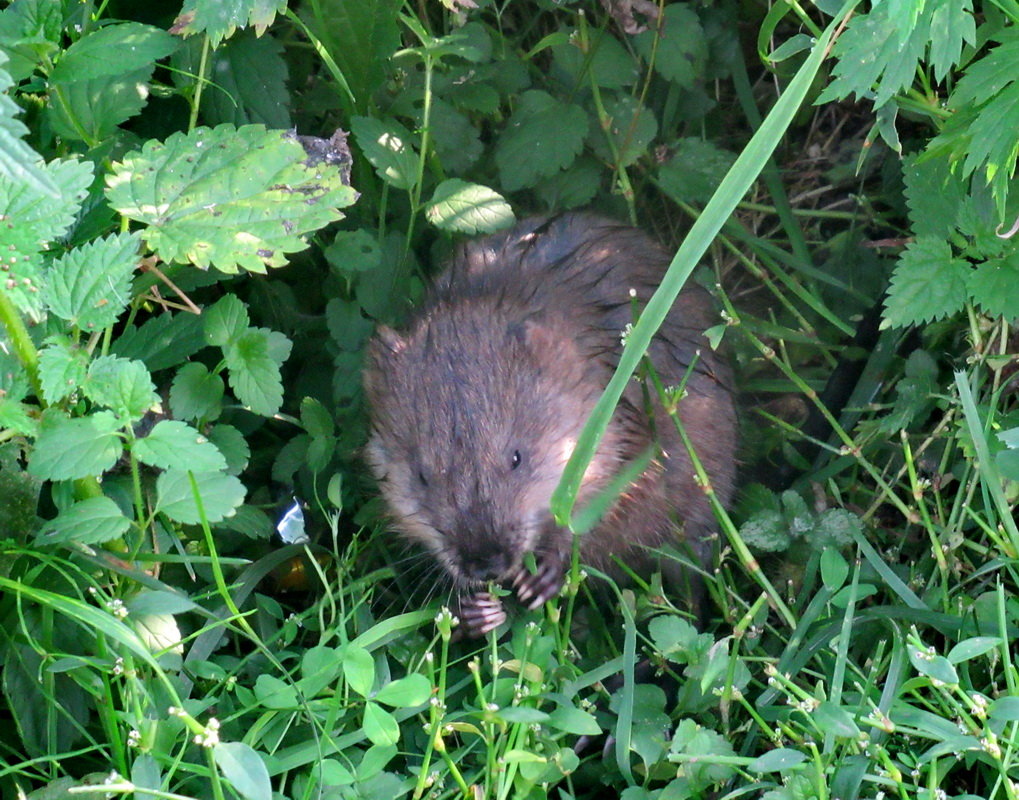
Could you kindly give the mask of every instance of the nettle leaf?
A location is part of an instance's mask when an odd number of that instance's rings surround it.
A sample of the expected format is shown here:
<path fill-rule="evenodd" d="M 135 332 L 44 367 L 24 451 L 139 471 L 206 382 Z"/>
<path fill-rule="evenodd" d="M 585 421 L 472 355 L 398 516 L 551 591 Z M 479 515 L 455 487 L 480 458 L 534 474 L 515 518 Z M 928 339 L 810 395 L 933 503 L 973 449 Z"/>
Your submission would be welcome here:
<path fill-rule="evenodd" d="M 138 327 L 128 326 L 114 342 L 111 348 L 113 354 L 142 361 L 153 372 L 183 363 L 205 345 L 202 317 L 186 313 L 173 314 L 168 312 L 151 318 Z"/>
<path fill-rule="evenodd" d="M 548 177 L 569 166 L 581 152 L 588 129 L 587 115 L 580 106 L 559 101 L 543 91 L 531 90 L 520 95 L 517 107 L 498 141 L 495 157 L 503 190 L 513 191 L 532 186 L 541 178 Z"/>
<path fill-rule="evenodd" d="M 338 231 L 333 242 L 323 252 L 328 263 L 339 276 L 347 276 L 354 273 L 370 271 L 379 265 L 382 255 L 377 236 L 366 230 L 359 229 L 351 231 Z"/>
<path fill-rule="evenodd" d="M 599 129 L 594 132 L 593 145 L 595 153 L 607 161 L 612 162 L 618 159 L 619 166 L 629 166 L 647 153 L 650 144 L 658 133 L 658 125 L 654 114 L 636 99 L 628 95 L 622 95 L 605 102 L 605 110 L 612 123 L 607 131 Z M 615 157 L 609 145 L 609 137 L 614 145 Z"/>
<path fill-rule="evenodd" d="M 140 236 L 136 233 L 121 233 L 93 241 L 72 250 L 55 260 L 45 278 L 48 306 L 52 313 L 83 330 L 103 329 L 113 324 L 131 300 L 131 277 L 139 260 Z"/>
<path fill-rule="evenodd" d="M 141 418 L 160 401 L 148 371 L 142 362 L 111 356 L 101 356 L 94 359 L 89 366 L 87 377 L 82 387 L 85 394 L 95 403 L 110 408 L 120 419 L 135 421 Z"/>
<path fill-rule="evenodd" d="M 163 420 L 156 424 L 147 436 L 136 440 L 133 447 L 134 454 L 144 463 L 163 469 L 190 470 L 194 472 L 212 472 L 226 469 L 226 460 L 214 444 L 192 427 L 178 420 Z"/>
<path fill-rule="evenodd" d="M 217 742 L 213 747 L 213 755 L 217 767 L 239 795 L 245 800 L 272 800 L 272 791 L 270 777 L 265 763 L 256 751 L 248 745 L 241 742 Z M 203 6 L 217 6 L 221 3 L 202 3 Z"/>
<path fill-rule="evenodd" d="M 967 285 L 970 297 L 986 313 L 993 316 L 1001 316 L 1012 321 L 1019 316 L 1019 252 L 1014 252 L 1009 257 L 991 260 L 979 266 L 969 274 Z"/>
<path fill-rule="evenodd" d="M 964 43 L 974 47 L 976 43 L 976 26 L 973 14 L 972 0 L 942 0 L 933 7 L 930 27 L 932 34 L 929 53 L 929 61 L 933 69 L 936 80 L 941 83 L 952 68 L 959 64 Z"/>
<path fill-rule="evenodd" d="M 707 39 L 698 16 L 690 7 L 680 4 L 669 4 L 665 9 L 657 50 L 654 54 L 654 68 L 664 78 L 683 88 L 690 88 L 704 74 L 708 55 Z M 653 25 L 647 30 L 633 37 L 634 47 L 646 62 L 650 62 L 658 33 Z"/>
<path fill-rule="evenodd" d="M 274 358 L 273 343 L 283 338 L 289 347 L 289 341 L 280 334 L 262 328 L 249 328 L 246 332 L 229 343 L 224 349 L 224 355 L 228 370 L 228 380 L 230 386 L 240 401 L 254 413 L 270 416 L 278 412 L 283 400 L 283 389 L 279 362 Z"/>
<path fill-rule="evenodd" d="M 218 522 L 233 514 L 244 500 L 246 489 L 237 477 L 219 472 L 193 473 L 207 522 Z M 201 520 L 188 472 L 179 470 L 168 470 L 159 475 L 156 482 L 157 498 L 157 509 L 175 521 L 185 524 L 199 524 Z"/>
<path fill-rule="evenodd" d="M 5 175 L 0 176 L 0 209 L 4 210 L 0 223 L 0 268 L 5 276 L 0 284 L 0 291 L 7 291 L 20 310 L 35 320 L 41 319 L 43 300 L 37 289 L 41 279 L 43 260 L 39 254 L 48 244 L 62 237 L 71 226 L 92 181 L 92 165 L 90 161 L 56 160 L 42 168 L 58 189 L 59 195 L 54 197 L 26 182 L 15 180 Z"/>
<path fill-rule="evenodd" d="M 903 326 L 917 324 L 948 316 L 962 309 L 966 296 L 966 287 L 970 266 L 966 261 L 953 257 L 949 244 L 944 240 L 922 235 L 908 245 L 893 273 L 885 304 L 885 321 L 892 326 Z"/>
<path fill-rule="evenodd" d="M 484 150 L 479 131 L 467 116 L 458 111 L 449 103 L 439 98 L 435 98 L 432 103 L 429 121 L 429 130 L 436 153 L 444 168 L 451 174 L 464 174 L 478 161 Z"/>
<path fill-rule="evenodd" d="M 426 216 L 431 223 L 441 230 L 472 235 L 494 232 L 510 226 L 515 220 L 511 207 L 502 196 L 490 188 L 456 179 L 448 179 L 437 186 L 426 208 Z"/>
<path fill-rule="evenodd" d="M 70 45 L 56 62 L 48 77 L 52 83 L 72 83 L 106 76 L 119 75 L 145 67 L 175 51 L 180 44 L 180 40 L 162 29 L 136 22 L 124 22 L 104 26 L 94 30 Z"/>
<path fill-rule="evenodd" d="M 112 135 L 120 124 L 137 115 L 147 102 L 149 92 L 148 87 L 155 65 L 151 64 L 136 70 L 58 85 L 60 102 L 47 105 L 46 109 L 49 120 L 57 134 L 66 139 L 81 141 L 93 146 Z"/>
<path fill-rule="evenodd" d="M 54 337 L 49 340 L 46 346 L 39 350 L 39 363 L 38 372 L 44 398 L 48 404 L 55 404 L 61 401 L 79 388 L 85 380 L 89 361 L 88 353 L 74 346 L 68 341 Z"/>
<path fill-rule="evenodd" d="M 542 181 L 536 188 L 538 194 L 544 204 L 550 208 L 576 208 L 590 203 L 600 190 L 604 171 L 600 164 L 595 159 L 582 155 L 570 167 Z"/>
<path fill-rule="evenodd" d="M 711 142 L 694 137 L 680 139 L 674 144 L 672 157 L 659 168 L 659 178 L 665 190 L 674 198 L 686 202 L 707 203 L 735 160 L 735 155 L 718 147 Z"/>
<path fill-rule="evenodd" d="M 36 544 L 65 544 L 73 542 L 89 545 L 100 544 L 120 538 L 129 528 L 131 523 L 113 500 L 105 496 L 99 496 L 80 501 L 71 506 L 52 521 L 45 523 L 36 539 Z"/>
<path fill-rule="evenodd" d="M 240 337 L 247 329 L 249 325 L 249 318 L 247 309 L 241 300 L 234 295 L 226 295 L 212 306 L 204 310 L 202 314 L 205 341 L 210 345 L 224 347 L 230 342 Z"/>
<path fill-rule="evenodd" d="M 227 462 L 227 474 L 237 475 L 245 470 L 250 459 L 250 448 L 242 433 L 235 427 L 224 424 L 217 424 L 209 431 L 209 439 L 224 456 Z"/>
<path fill-rule="evenodd" d="M 397 189 L 409 190 L 416 184 L 419 158 L 413 142 L 413 138 L 406 128 L 394 120 L 382 120 L 366 117 L 354 117 L 351 121 L 351 131 L 359 148 L 375 169 L 380 179 Z"/>
<path fill-rule="evenodd" d="M 207 86 L 202 98 L 202 118 L 211 124 L 230 123 L 235 125 L 262 124 L 271 129 L 288 129 L 292 127 L 287 86 L 288 71 L 286 63 L 282 58 L 283 46 L 268 33 L 257 37 L 252 30 L 245 30 L 232 37 L 213 52 L 209 70 L 215 81 Z M 173 62 L 184 74 L 174 74 L 175 83 L 192 85 L 199 70 L 203 45 L 202 37 L 191 37 Z"/>
<path fill-rule="evenodd" d="M 587 88 L 590 78 L 601 88 L 616 89 L 634 85 L 639 77 L 636 61 L 616 38 L 604 30 L 589 28 L 587 34 L 589 40 L 587 52 L 582 52 L 576 28 L 567 28 L 563 31 L 568 37 L 566 42 L 552 46 L 555 68 L 565 73 L 577 88 Z"/>
<path fill-rule="evenodd" d="M 175 418 L 186 420 L 214 420 L 220 416 L 225 389 L 224 381 L 218 374 L 210 373 L 207 367 L 198 361 L 183 365 L 178 371 L 171 385 L 169 400 L 171 411 Z"/>
<path fill-rule="evenodd" d="M 0 51 L 10 58 L 9 70 L 15 81 L 19 82 L 31 76 L 36 66 L 48 55 L 58 50 L 64 26 L 64 11 L 61 6 L 40 0 L 33 2 L 8 3 L 0 14 Z"/>
<path fill-rule="evenodd" d="M 29 129 L 16 116 L 21 113 L 20 107 L 5 93 L 15 84 L 10 75 L 3 67 L 9 61 L 7 56 L 0 48 L 0 176 L 17 183 L 28 183 L 32 189 L 42 194 L 54 197 L 59 197 L 59 189 L 46 172 L 40 167 L 41 157 L 27 144 L 22 139 Z M 6 39 L 0 25 L 0 43 Z"/>
<path fill-rule="evenodd" d="M 174 33 L 189 36 L 203 32 L 209 37 L 212 47 L 216 48 L 223 39 L 230 38 L 236 29 L 252 27 L 259 36 L 271 25 L 277 14 L 282 14 L 286 9 L 286 0 L 218 0 L 214 3 L 207 0 L 185 0 L 172 29 Z"/>
<path fill-rule="evenodd" d="M 99 475 L 113 467 L 122 452 L 122 442 L 117 433 L 122 424 L 113 413 L 103 411 L 80 418 L 70 418 L 56 410 L 49 410 L 43 414 L 33 452 L 30 456 L 28 468 L 32 475 L 43 480 L 71 480 Z"/>
<path fill-rule="evenodd" d="M 257 124 L 237 128 L 224 124 L 212 129 L 201 127 L 189 133 L 174 133 L 163 143 L 149 140 L 140 151 L 130 152 L 107 179 L 107 196 L 115 211 L 149 226 L 141 233 L 147 244 L 166 261 L 190 262 L 203 269 L 213 266 L 225 273 L 237 273 L 240 268 L 259 273 L 286 263 L 286 254 L 307 248 L 305 234 L 343 217 L 339 210 L 357 199 L 354 190 L 343 184 L 340 168 L 325 164 L 305 165 L 306 153 L 297 141 L 279 131 L 269 131 Z"/>
<path fill-rule="evenodd" d="M 913 155 L 903 161 L 904 192 L 908 208 L 912 229 L 915 236 L 927 235 L 946 238 L 953 232 L 960 208 L 968 194 L 967 188 L 960 176 L 953 171 L 948 158 L 919 158 Z"/>

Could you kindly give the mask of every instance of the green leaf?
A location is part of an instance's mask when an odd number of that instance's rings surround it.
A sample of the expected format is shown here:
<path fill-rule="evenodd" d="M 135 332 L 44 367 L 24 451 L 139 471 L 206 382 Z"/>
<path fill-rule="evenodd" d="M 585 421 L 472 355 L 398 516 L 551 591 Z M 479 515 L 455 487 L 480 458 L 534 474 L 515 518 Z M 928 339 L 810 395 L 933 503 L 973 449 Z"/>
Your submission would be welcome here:
<path fill-rule="evenodd" d="M 19 82 L 31 76 L 35 68 L 59 49 L 64 28 L 64 8 L 45 0 L 21 0 L 7 5 L 0 13 L 0 49 L 10 60 L 9 70 L 15 81 Z"/>
<path fill-rule="evenodd" d="M 888 326 L 896 327 L 917 324 L 945 317 L 962 309 L 966 296 L 966 284 L 970 267 L 966 261 L 953 257 L 948 242 L 931 237 L 917 237 L 904 251 L 893 274 L 885 303 L 885 321 Z"/>
<path fill-rule="evenodd" d="M 178 314 L 164 313 L 149 319 L 139 327 L 131 326 L 126 327 L 110 348 L 112 354 L 144 362 L 151 373 L 181 364 L 206 345 L 202 334 L 202 317 L 194 314 Z"/>
<path fill-rule="evenodd" d="M 346 681 L 352 690 L 363 697 L 368 697 L 375 680 L 375 669 L 374 660 L 371 655 L 366 649 L 353 645 L 348 645 L 343 651 L 343 670 Z"/>
<path fill-rule="evenodd" d="M 98 496 L 79 501 L 58 515 L 56 519 L 44 524 L 36 540 L 36 544 L 66 544 L 72 542 L 88 545 L 100 544 L 120 538 L 129 528 L 131 523 L 112 499 L 104 496 Z"/>
<path fill-rule="evenodd" d="M 652 619 L 648 626 L 648 632 L 657 651 L 662 655 L 674 661 L 685 661 L 696 645 L 699 635 L 693 625 L 678 616 L 663 614 Z"/>
<path fill-rule="evenodd" d="M 661 76 L 682 88 L 692 87 L 704 74 L 708 55 L 707 40 L 698 15 L 688 6 L 676 3 L 665 6 L 660 40 L 655 54 L 654 68 Z M 649 63 L 658 33 L 652 24 L 649 29 L 633 37 L 634 48 Z"/>
<path fill-rule="evenodd" d="M 594 716 L 590 713 L 574 707 L 561 705 L 550 713 L 547 724 L 551 728 L 575 735 L 597 735 L 603 732 Z"/>
<path fill-rule="evenodd" d="M 67 84 L 58 84 L 53 87 L 53 93 L 60 101 L 46 106 L 50 123 L 58 135 L 70 140 L 85 142 L 88 146 L 95 146 L 112 135 L 120 124 L 137 115 L 147 102 L 149 92 L 148 85 L 154 70 L 154 63 L 136 70 Z"/>
<path fill-rule="evenodd" d="M 179 39 L 156 27 L 135 22 L 124 22 L 104 26 L 94 30 L 70 45 L 56 62 L 49 76 L 51 83 L 70 83 L 123 74 L 146 67 L 174 52 L 180 44 Z"/>
<path fill-rule="evenodd" d="M 267 708 L 278 710 L 296 708 L 298 704 L 297 690 L 294 686 L 270 674 L 260 674 L 255 682 L 254 692 L 259 704 Z"/>
<path fill-rule="evenodd" d="M 184 36 L 204 33 L 208 36 L 213 49 L 217 48 L 223 39 L 229 39 L 237 28 L 253 27 L 257 34 L 263 33 L 274 20 L 277 14 L 282 14 L 286 9 L 286 0 L 218 0 L 214 3 L 203 0 L 185 0 L 173 27 L 174 32 Z"/>
<path fill-rule="evenodd" d="M 541 201 L 550 208 L 575 208 L 589 204 L 600 191 L 604 170 L 594 158 L 582 155 L 569 167 L 542 181 L 536 188 Z"/>
<path fill-rule="evenodd" d="M 171 411 L 175 418 L 186 420 L 214 420 L 220 416 L 225 389 L 224 381 L 218 374 L 210 373 L 205 365 L 199 362 L 192 362 L 182 366 L 178 371 L 171 386 L 169 400 Z"/>
<path fill-rule="evenodd" d="M 360 229 L 351 231 L 338 231 L 332 243 L 322 252 L 336 274 L 342 277 L 376 268 L 382 258 L 377 236 L 366 230 Z"/>
<path fill-rule="evenodd" d="M 269 774 L 264 762 L 257 752 L 248 745 L 240 742 L 217 742 L 213 747 L 213 755 L 216 764 L 222 774 L 244 800 L 272 800 L 272 792 Z"/>
<path fill-rule="evenodd" d="M 429 121 L 429 131 L 436 155 L 448 173 L 463 174 L 473 167 L 484 151 L 480 132 L 470 118 L 456 110 L 453 106 L 440 98 L 433 98 Z M 418 125 L 423 122 L 418 113 Z"/>
<path fill-rule="evenodd" d="M 953 646 L 946 657 L 953 665 L 981 656 L 1001 646 L 1002 640 L 997 637 L 981 636 L 983 637 L 972 637 L 959 642 Z"/>
<path fill-rule="evenodd" d="M 388 746 L 394 745 L 399 741 L 400 731 L 397 721 L 390 713 L 377 704 L 368 700 L 365 704 L 363 719 L 363 728 L 365 736 L 375 745 Z"/>
<path fill-rule="evenodd" d="M 784 517 L 780 512 L 771 510 L 764 510 L 755 514 L 744 522 L 740 527 L 739 532 L 740 536 L 748 546 L 756 550 L 767 552 L 779 552 L 788 549 L 791 542 L 788 526 Z"/>
<path fill-rule="evenodd" d="M 342 661 L 336 649 L 320 645 L 316 645 L 308 649 L 301 658 L 301 676 L 299 684 L 304 694 L 308 697 L 315 697 L 336 680 L 342 670 Z"/>
<path fill-rule="evenodd" d="M 88 374 L 82 388 L 85 394 L 96 404 L 108 407 L 123 420 L 139 420 L 154 406 L 159 403 L 159 398 L 147 369 L 142 362 L 122 358 L 115 356 L 101 356 L 94 359 L 89 366 Z"/>
<path fill-rule="evenodd" d="M 1019 697 L 1011 696 L 1003 696 L 996 699 L 989 705 L 987 713 L 989 719 L 999 722 L 1011 722 L 1019 720 Z"/>
<path fill-rule="evenodd" d="M 343 183 L 339 167 L 325 164 L 305 165 L 306 152 L 292 136 L 255 125 L 237 127 L 222 125 L 171 135 L 164 144 L 150 139 L 140 151 L 130 152 L 107 179 L 107 198 L 117 211 L 148 226 L 142 234 L 148 245 L 166 261 L 190 262 L 204 269 L 212 265 L 225 273 L 236 273 L 240 268 L 259 273 L 286 263 L 286 254 L 307 248 L 306 234 L 342 217 L 338 209 L 353 203 L 357 193 Z"/>
<path fill-rule="evenodd" d="M 550 176 L 570 165 L 581 151 L 588 129 L 587 115 L 580 106 L 560 102 L 543 91 L 531 90 L 520 95 L 517 106 L 498 140 L 495 157 L 504 191 L 514 191 L 533 186 L 541 178 Z"/>
<path fill-rule="evenodd" d="M 288 69 L 282 57 L 283 46 L 268 33 L 259 36 L 249 29 L 232 37 L 213 52 L 208 73 L 216 77 L 202 96 L 202 118 L 210 124 L 231 123 L 238 126 L 246 124 L 262 124 L 271 129 L 288 129 L 292 127 L 289 93 L 287 87 Z M 186 41 L 186 45 L 173 64 L 183 72 L 174 75 L 174 80 L 180 85 L 194 86 L 194 75 L 198 74 L 203 44 L 202 37 L 192 37 Z"/>
<path fill-rule="evenodd" d="M 810 543 L 813 548 L 825 550 L 831 547 L 846 547 L 854 541 L 855 537 L 863 533 L 863 524 L 860 518 L 846 509 L 828 509 L 817 516 L 816 526 L 812 532 Z"/>
<path fill-rule="evenodd" d="M 383 120 L 367 117 L 354 117 L 351 121 L 351 131 L 359 148 L 367 159 L 374 167 L 380 179 L 397 189 L 409 190 L 416 184 L 419 158 L 412 140 L 411 134 L 399 123 L 394 120 Z"/>
<path fill-rule="evenodd" d="M 521 706 L 506 706 L 499 709 L 493 713 L 499 719 L 507 723 L 525 725 L 537 724 L 546 722 L 550 718 L 548 713 L 536 708 Z"/>
<path fill-rule="evenodd" d="M 131 277 L 139 261 L 140 236 L 136 233 L 128 234 L 114 234 L 104 239 L 97 239 L 67 253 L 55 260 L 46 276 L 47 303 L 51 312 L 78 328 L 88 331 L 106 328 L 115 322 L 131 300 Z"/>
<path fill-rule="evenodd" d="M 26 182 L 13 180 L 5 175 L 0 177 L 0 206 L 5 217 L 0 223 L 0 268 L 6 279 L 0 283 L 0 291 L 8 292 L 21 311 L 40 320 L 43 293 L 37 291 L 42 281 L 42 252 L 48 244 L 62 237 L 71 226 L 92 181 L 92 164 L 88 160 L 51 161 L 43 170 L 59 190 L 59 195 L 54 197 Z"/>
<path fill-rule="evenodd" d="M 837 738 L 857 739 L 861 732 L 851 714 L 831 701 L 822 701 L 811 713 L 815 723 L 820 731 L 826 734 L 831 734 Z"/>
<path fill-rule="evenodd" d="M 242 301 L 234 295 L 228 294 L 223 297 L 212 306 L 203 312 L 202 317 L 204 324 L 204 335 L 207 343 L 214 346 L 224 347 L 229 343 L 239 338 L 248 329 L 249 319 L 247 309 Z"/>
<path fill-rule="evenodd" d="M 390 682 L 381 688 L 373 699 L 380 703 L 399 708 L 413 708 L 427 702 L 431 694 L 432 687 L 430 681 L 423 675 L 416 673 Z"/>
<path fill-rule="evenodd" d="M 828 548 L 821 552 L 820 565 L 822 580 L 826 588 L 833 592 L 839 589 L 844 585 L 849 573 L 849 566 L 844 557 L 836 549 Z"/>
<path fill-rule="evenodd" d="M 946 239 L 954 230 L 961 206 L 968 193 L 966 185 L 959 175 L 952 171 L 951 162 L 946 158 L 922 158 L 914 155 L 904 160 L 903 167 L 904 190 L 914 236 L 930 236 Z"/>
<path fill-rule="evenodd" d="M 28 132 L 28 128 L 16 116 L 21 113 L 20 107 L 5 93 L 15 84 L 10 75 L 3 67 L 9 61 L 2 49 L 10 39 L 4 36 L 3 15 L 0 11 L 0 176 L 15 183 L 26 183 L 32 191 L 54 198 L 59 197 L 60 190 L 41 165 L 42 158 L 21 138 Z"/>
<path fill-rule="evenodd" d="M 566 43 L 552 45 L 555 69 L 566 74 L 576 88 L 587 88 L 590 78 L 601 88 L 616 89 L 633 85 L 637 82 L 639 75 L 635 60 L 615 37 L 605 30 L 587 28 L 588 46 L 586 52 L 581 50 L 576 28 L 566 28 L 563 32 L 568 36 Z"/>
<path fill-rule="evenodd" d="M 283 388 L 279 366 L 270 353 L 270 330 L 251 328 L 225 347 L 224 355 L 228 370 L 228 382 L 238 399 L 254 413 L 270 417 L 280 409 L 283 399 Z"/>
<path fill-rule="evenodd" d="M 244 485 L 235 477 L 218 472 L 193 474 L 206 518 L 210 522 L 218 522 L 231 515 L 243 502 L 246 492 Z M 198 524 L 201 520 L 188 472 L 169 470 L 159 475 L 156 482 L 157 498 L 157 509 L 176 521 L 186 524 Z"/>
<path fill-rule="evenodd" d="M 920 674 L 947 686 L 955 686 L 959 683 L 958 675 L 951 662 L 943 656 L 920 649 L 910 644 L 907 648 L 910 661 Z"/>
<path fill-rule="evenodd" d="M 779 772 L 792 768 L 804 762 L 807 758 L 805 753 L 787 748 L 779 748 L 770 751 L 755 759 L 746 766 L 749 771 L 758 773 Z"/>
<path fill-rule="evenodd" d="M 964 43 L 972 46 L 976 44 L 976 26 L 973 14 L 972 0 L 943 0 L 933 6 L 931 18 L 931 40 L 928 60 L 933 69 L 936 81 L 941 83 L 949 73 L 951 69 L 960 63 Z"/>
<path fill-rule="evenodd" d="M 597 129 L 593 137 L 594 152 L 606 161 L 623 167 L 631 165 L 648 153 L 648 148 L 658 132 L 657 120 L 652 112 L 640 104 L 638 100 L 628 95 L 622 95 L 605 102 L 605 108 L 610 124 L 608 130 Z M 612 155 L 608 139 L 614 144 L 616 156 Z"/>
<path fill-rule="evenodd" d="M 686 202 L 705 203 L 709 199 L 734 162 L 735 156 L 710 142 L 696 137 L 681 138 L 674 144 L 672 157 L 659 168 L 659 178 L 665 191 L 673 198 Z"/>
<path fill-rule="evenodd" d="M 119 420 L 111 412 L 99 412 L 83 418 L 69 418 L 57 410 L 48 410 L 43 414 L 34 448 L 29 458 L 29 472 L 34 476 L 43 480 L 70 480 L 99 475 L 113 467 L 122 452 L 122 444 L 117 432 L 121 426 Z"/>
<path fill-rule="evenodd" d="M 511 226 L 515 221 L 511 207 L 503 197 L 493 190 L 482 185 L 469 183 L 456 179 L 448 179 L 437 186 L 431 199 L 426 206 L 426 218 L 440 230 L 471 235 L 490 233 Z"/>
<path fill-rule="evenodd" d="M 1001 316 L 1008 320 L 1013 320 L 1019 316 L 1019 252 L 1014 252 L 1007 257 L 988 261 L 969 274 L 967 285 L 972 300 L 990 316 Z"/>
<path fill-rule="evenodd" d="M 228 474 L 238 475 L 246 469 L 251 454 L 250 449 L 242 433 L 236 428 L 230 425 L 218 424 L 213 427 L 209 433 L 209 439 L 226 458 Z"/>
<path fill-rule="evenodd" d="M 86 377 L 88 365 L 88 352 L 73 346 L 66 340 L 51 338 L 47 345 L 39 350 L 39 359 L 38 372 L 44 399 L 51 405 L 61 401 L 72 393 L 79 390 Z"/>
<path fill-rule="evenodd" d="M 147 436 L 134 442 L 133 452 L 142 462 L 162 469 L 172 469 L 196 472 L 212 472 L 226 469 L 226 460 L 216 447 L 196 430 L 183 422 L 176 420 L 163 420 L 156 424 Z"/>

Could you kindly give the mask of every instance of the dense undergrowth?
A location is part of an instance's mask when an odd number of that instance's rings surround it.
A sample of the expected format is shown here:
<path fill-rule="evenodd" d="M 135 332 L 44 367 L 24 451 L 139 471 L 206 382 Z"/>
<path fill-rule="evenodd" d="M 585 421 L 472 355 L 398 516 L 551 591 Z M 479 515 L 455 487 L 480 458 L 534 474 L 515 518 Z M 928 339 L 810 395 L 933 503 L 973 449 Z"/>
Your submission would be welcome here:
<path fill-rule="evenodd" d="M 0 793 L 5 797 L 274 798 L 805 798 L 1014 798 L 1019 792 L 1019 675 L 1016 670 L 1019 449 L 1012 321 L 1019 312 L 1015 170 L 1019 139 L 1019 6 L 1009 0 L 885 0 L 877 5 L 725 3 L 626 4 L 362 0 L 259 3 L 17 0 L 0 10 L 0 416 Z M 716 292 L 723 322 L 710 334 L 736 361 L 743 412 L 743 488 L 734 509 L 722 510 L 708 621 L 700 631 L 651 576 L 595 596 L 586 577 L 540 613 L 516 614 L 506 635 L 474 645 L 456 641 L 427 567 L 390 536 L 357 453 L 365 437 L 359 356 L 375 322 L 399 324 L 455 238 L 500 229 L 520 215 L 587 205 L 643 225 L 680 250 L 661 291 L 674 294 L 688 274 Z M 656 322 L 649 312 L 628 336 L 630 364 Z"/>

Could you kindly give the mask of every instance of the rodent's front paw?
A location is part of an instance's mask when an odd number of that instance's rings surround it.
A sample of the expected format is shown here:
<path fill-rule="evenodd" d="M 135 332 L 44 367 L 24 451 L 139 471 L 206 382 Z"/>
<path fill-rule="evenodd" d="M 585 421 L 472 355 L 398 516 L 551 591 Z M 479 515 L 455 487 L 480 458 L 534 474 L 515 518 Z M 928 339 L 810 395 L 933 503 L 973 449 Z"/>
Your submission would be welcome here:
<path fill-rule="evenodd" d="M 500 599 L 487 592 L 477 592 L 471 595 L 461 597 L 459 603 L 459 614 L 463 635 L 472 638 L 480 638 L 506 621 L 506 614 Z"/>
<path fill-rule="evenodd" d="M 534 610 L 558 594 L 564 584 L 563 564 L 560 559 L 547 557 L 541 560 L 538 564 L 537 572 L 533 574 L 522 566 L 512 580 L 513 585 L 520 601 L 530 610 Z"/>

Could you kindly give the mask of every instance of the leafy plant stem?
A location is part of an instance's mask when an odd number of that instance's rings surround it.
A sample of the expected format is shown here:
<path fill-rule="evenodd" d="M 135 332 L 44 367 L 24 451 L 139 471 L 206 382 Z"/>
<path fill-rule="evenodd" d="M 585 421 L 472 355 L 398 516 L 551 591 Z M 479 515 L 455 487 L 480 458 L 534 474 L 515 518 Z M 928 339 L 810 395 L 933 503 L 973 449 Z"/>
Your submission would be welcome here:
<path fill-rule="evenodd" d="M 39 366 L 39 357 L 30 335 L 20 315 L 6 291 L 0 291 L 0 321 L 6 330 L 15 353 L 24 367 L 33 390 L 41 406 L 46 408 L 38 372 Z"/>
<path fill-rule="evenodd" d="M 188 126 L 188 131 L 194 130 L 197 125 L 199 112 L 208 68 L 208 59 L 211 45 L 208 35 L 203 35 L 202 47 L 194 94 L 191 103 L 190 116 Z"/>
<path fill-rule="evenodd" d="M 938 533 L 929 513 L 924 497 L 924 490 L 919 481 L 907 432 L 902 430 L 900 436 L 904 453 L 905 464 L 915 504 L 919 512 L 923 526 L 928 535 L 940 576 L 939 584 L 942 596 L 941 601 L 943 610 L 947 611 L 950 607 L 950 599 L 948 594 L 949 576 L 949 569 L 944 553 L 944 549 L 938 538 Z"/>

